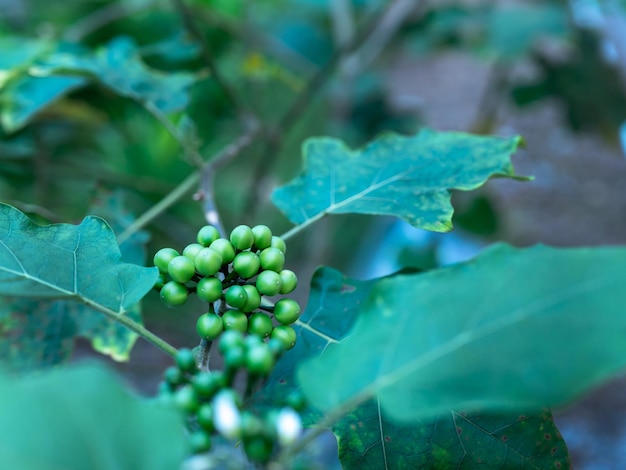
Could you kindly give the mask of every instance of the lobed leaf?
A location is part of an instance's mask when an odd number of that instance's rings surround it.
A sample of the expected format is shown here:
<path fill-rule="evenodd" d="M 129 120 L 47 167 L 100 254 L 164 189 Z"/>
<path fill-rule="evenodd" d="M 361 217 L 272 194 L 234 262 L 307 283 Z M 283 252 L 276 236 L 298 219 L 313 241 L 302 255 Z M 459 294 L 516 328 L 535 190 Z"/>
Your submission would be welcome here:
<path fill-rule="evenodd" d="M 45 470 L 95 468 L 103 470 L 150 470 L 179 468 L 185 456 L 185 447 L 183 425 L 178 411 L 163 408 L 128 393 L 113 373 L 99 366 L 90 365 L 64 369 L 55 369 L 44 374 L 32 375 L 17 379 L 0 374 L 0 389 L 3 398 L 0 404 L 0 450 L 3 468 Z"/>
<path fill-rule="evenodd" d="M 330 138 L 314 138 L 306 141 L 303 147 L 303 173 L 286 185 L 275 190 L 271 199 L 294 224 L 309 223 L 327 214 L 354 213 L 398 216 L 416 227 L 441 232 L 450 230 L 453 210 L 450 200 L 450 189 L 471 190 L 480 186 L 493 176 L 516 177 L 510 158 L 520 145 L 521 138 L 500 139 L 453 132 L 439 132 L 423 129 L 417 135 L 408 137 L 392 134 L 383 135 L 362 149 L 352 150 L 339 140 Z"/>
<path fill-rule="evenodd" d="M 623 306 L 626 302 L 626 248 L 557 249 L 541 246 L 523 250 L 496 244 L 473 261 L 419 275 L 405 275 L 381 280 L 374 289 L 348 338 L 341 343 L 327 348 L 324 354 L 303 364 L 298 371 L 298 379 L 312 404 L 325 411 L 339 413 L 378 396 L 383 410 L 390 419 L 400 422 L 434 417 L 450 409 L 525 410 L 565 404 L 622 371 L 626 363 L 623 340 L 626 330 Z"/>

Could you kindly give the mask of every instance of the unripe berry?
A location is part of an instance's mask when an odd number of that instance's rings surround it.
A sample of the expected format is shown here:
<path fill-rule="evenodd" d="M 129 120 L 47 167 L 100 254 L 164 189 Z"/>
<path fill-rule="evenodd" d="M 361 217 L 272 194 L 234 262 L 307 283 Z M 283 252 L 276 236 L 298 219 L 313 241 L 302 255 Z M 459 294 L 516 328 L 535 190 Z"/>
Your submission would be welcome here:
<path fill-rule="evenodd" d="M 245 225 L 239 225 L 233 229 L 230 235 L 230 240 L 233 246 L 238 250 L 245 250 L 250 248 L 254 242 L 254 236 L 252 230 L 249 226 Z"/>

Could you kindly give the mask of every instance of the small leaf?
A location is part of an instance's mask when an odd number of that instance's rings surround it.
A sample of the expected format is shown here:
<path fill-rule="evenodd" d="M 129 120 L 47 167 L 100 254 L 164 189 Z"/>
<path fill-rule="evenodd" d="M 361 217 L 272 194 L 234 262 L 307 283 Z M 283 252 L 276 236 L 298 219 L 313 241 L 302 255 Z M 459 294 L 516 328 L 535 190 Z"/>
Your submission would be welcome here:
<path fill-rule="evenodd" d="M 489 414 L 469 414 L 452 410 L 431 420 L 402 425 L 388 420 L 381 412 L 378 401 L 373 399 L 345 417 L 333 427 L 338 436 L 339 454 L 343 469 L 375 468 L 462 469 L 484 468 L 489 469 L 531 469 L 542 470 L 550 468 L 572 468 L 567 448 L 548 410 L 530 415 L 510 414 L 501 415 Z"/>
<path fill-rule="evenodd" d="M 79 225 L 59 224 L 39 227 L 25 215 L 11 206 L 0 204 L 0 295 L 34 298 L 52 298 L 81 301 L 94 308 L 124 314 L 136 304 L 153 287 L 158 275 L 156 268 L 149 268 L 123 263 L 113 232 L 105 221 L 96 217 L 88 217 Z"/>
<path fill-rule="evenodd" d="M 626 248 L 556 249 L 542 246 L 521 250 L 498 244 L 470 262 L 417 275 L 398 276 L 381 280 L 372 293 L 348 338 L 340 344 L 331 346 L 319 357 L 304 363 L 298 371 L 298 379 L 311 404 L 338 414 L 377 396 L 387 417 L 398 422 L 434 417 L 449 409 L 524 410 L 565 404 L 621 372 L 626 364 L 624 349 L 626 322 L 622 307 L 626 304 Z"/>
<path fill-rule="evenodd" d="M 33 375 L 18 379 L 0 376 L 0 391 L 3 398 L 0 402 L 0 450 L 3 468 L 48 470 L 95 468 L 102 470 L 167 470 L 179 468 L 185 456 L 184 432 L 179 413 L 139 399 L 126 391 L 113 373 L 101 367 L 90 365 L 66 369 L 55 369 L 44 374 Z"/>
<path fill-rule="evenodd" d="M 451 218 L 453 211 L 450 201 L 450 189 L 469 190 L 479 187 L 492 176 L 516 177 L 510 158 L 520 144 L 520 138 L 502 139 L 451 132 L 441 133 L 424 129 L 415 136 L 407 137 L 391 134 L 383 135 L 361 150 L 351 150 L 341 141 L 330 138 L 308 139 L 303 146 L 304 164 L 303 173 L 290 183 L 273 191 L 273 201 L 294 224 L 308 223 L 327 214 L 354 213 L 398 216 L 416 227 L 436 231 L 448 231 L 452 228 Z"/>

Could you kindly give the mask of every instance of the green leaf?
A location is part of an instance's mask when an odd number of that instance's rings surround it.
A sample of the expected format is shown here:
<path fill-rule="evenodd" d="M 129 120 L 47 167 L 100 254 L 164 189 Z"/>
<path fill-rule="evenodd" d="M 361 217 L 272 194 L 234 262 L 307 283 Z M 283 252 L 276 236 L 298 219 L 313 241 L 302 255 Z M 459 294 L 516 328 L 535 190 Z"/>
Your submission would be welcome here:
<path fill-rule="evenodd" d="M 452 410 L 434 419 L 407 424 L 398 424 L 385 418 L 376 400 L 371 400 L 346 416 L 333 427 L 338 436 L 339 454 L 343 469 L 374 468 L 406 468 L 435 469 L 446 468 L 473 469 L 478 467 L 488 469 L 525 469 L 572 468 L 567 448 L 548 410 L 531 416 L 515 414 L 501 415 L 469 414 Z"/>
<path fill-rule="evenodd" d="M 36 225 L 25 215 L 18 210 L 6 204 L 0 204 L 0 295 L 34 298 L 55 298 L 81 301 L 97 310 L 108 310 L 122 315 L 135 305 L 153 286 L 158 276 L 157 268 L 147 268 L 122 262 L 120 252 L 111 229 L 105 221 L 96 217 L 86 217 L 80 225 L 58 224 L 40 227 Z"/>
<path fill-rule="evenodd" d="M 188 88 L 198 79 L 191 73 L 166 73 L 147 67 L 141 59 L 140 51 L 130 37 L 117 37 L 111 41 L 104 47 L 96 52 L 74 51 L 70 52 L 62 51 L 52 55 L 45 60 L 40 62 L 34 72 L 41 76 L 47 76 L 53 74 L 74 74 L 85 75 L 100 82 L 123 96 L 131 98 L 143 103 L 148 101 L 165 113 L 175 112 L 186 108 L 189 102 Z"/>
<path fill-rule="evenodd" d="M 451 218 L 453 211 L 450 201 L 450 189 L 469 190 L 479 187 L 492 176 L 516 177 L 509 158 L 522 142 L 520 138 L 503 139 L 450 132 L 437 132 L 425 129 L 415 136 L 407 137 L 387 133 L 360 150 L 351 150 L 340 140 L 329 138 L 308 139 L 303 146 L 304 166 L 302 174 L 290 183 L 274 191 L 272 200 L 294 224 L 309 224 L 327 214 L 354 213 L 398 216 L 416 227 L 436 231 L 449 231 L 452 227 Z"/>
<path fill-rule="evenodd" d="M 0 37 L 0 91 L 11 77 L 23 69 L 27 67 L 39 57 L 48 52 L 52 45 L 50 42 L 20 37 L 10 36 Z"/>
<path fill-rule="evenodd" d="M 101 367 L 90 365 L 66 369 L 56 369 L 48 373 L 28 376 L 21 379 L 0 375 L 0 389 L 3 398 L 0 403 L 0 450 L 3 468 L 50 470 L 96 468 L 100 470 L 150 470 L 179 468 L 185 456 L 184 432 L 179 413 L 140 399 L 128 393 L 113 373 Z"/>
<path fill-rule="evenodd" d="M 452 409 L 510 410 L 535 409 L 567 403 L 622 371 L 626 363 L 624 351 L 626 288 L 626 248 L 557 249 L 541 246 L 520 250 L 498 244 L 470 262 L 422 274 L 399 276 L 382 280 L 374 289 L 348 338 L 340 344 L 331 346 L 318 358 L 305 362 L 298 371 L 298 379 L 312 405 L 337 416 L 377 396 L 386 415 L 394 421 L 408 421 L 433 417 Z"/>

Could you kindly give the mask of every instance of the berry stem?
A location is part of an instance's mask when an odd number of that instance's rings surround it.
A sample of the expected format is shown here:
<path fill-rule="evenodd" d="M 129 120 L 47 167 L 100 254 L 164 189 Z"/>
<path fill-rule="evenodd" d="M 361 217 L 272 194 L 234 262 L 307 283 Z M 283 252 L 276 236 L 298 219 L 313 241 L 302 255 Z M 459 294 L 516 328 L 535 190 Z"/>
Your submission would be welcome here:
<path fill-rule="evenodd" d="M 200 343 L 196 358 L 198 367 L 199 371 L 200 370 L 210 371 L 209 365 L 213 342 L 203 338 Z"/>

